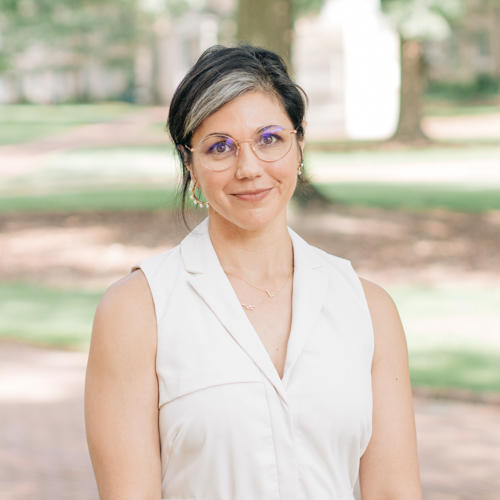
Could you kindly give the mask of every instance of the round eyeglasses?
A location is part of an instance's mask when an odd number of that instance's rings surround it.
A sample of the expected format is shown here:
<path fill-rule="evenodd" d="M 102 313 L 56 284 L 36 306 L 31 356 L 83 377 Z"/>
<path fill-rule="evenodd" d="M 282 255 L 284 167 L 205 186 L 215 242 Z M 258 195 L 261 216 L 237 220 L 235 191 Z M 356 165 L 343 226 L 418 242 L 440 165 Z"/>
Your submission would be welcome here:
<path fill-rule="evenodd" d="M 261 160 L 267 162 L 272 162 L 280 160 L 290 151 L 293 140 L 293 136 L 298 131 L 275 125 L 270 125 L 258 131 L 252 139 L 244 141 L 238 141 L 230 136 L 225 134 L 211 134 L 201 140 L 196 147 L 192 148 L 186 145 L 185 146 L 188 150 L 195 154 L 198 158 L 200 166 L 209 170 L 216 171 L 221 171 L 230 168 L 235 165 L 240 148 L 242 143 L 249 143 L 254 154 Z"/>

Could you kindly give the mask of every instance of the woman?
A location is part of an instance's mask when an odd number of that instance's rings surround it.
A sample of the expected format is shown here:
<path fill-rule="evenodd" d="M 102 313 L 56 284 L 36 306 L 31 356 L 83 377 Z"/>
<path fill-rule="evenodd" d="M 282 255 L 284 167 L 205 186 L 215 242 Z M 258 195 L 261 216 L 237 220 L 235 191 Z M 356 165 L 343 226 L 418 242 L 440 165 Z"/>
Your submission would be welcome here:
<path fill-rule="evenodd" d="M 287 206 L 301 174 L 304 139 L 304 99 L 298 87 L 290 79 L 280 58 L 270 51 L 247 46 L 232 48 L 215 46 L 205 52 L 177 88 L 169 112 L 169 129 L 184 166 L 184 198 L 189 188 L 195 204 L 208 206 L 208 217 L 175 248 L 146 259 L 106 291 L 96 311 L 87 371 L 85 405 L 88 442 L 101 499 L 278 500 L 346 500 L 361 497 L 365 500 L 421 500 L 414 423 L 405 338 L 397 310 L 389 295 L 380 287 L 357 276 L 349 261 L 310 246 L 287 226 Z"/>

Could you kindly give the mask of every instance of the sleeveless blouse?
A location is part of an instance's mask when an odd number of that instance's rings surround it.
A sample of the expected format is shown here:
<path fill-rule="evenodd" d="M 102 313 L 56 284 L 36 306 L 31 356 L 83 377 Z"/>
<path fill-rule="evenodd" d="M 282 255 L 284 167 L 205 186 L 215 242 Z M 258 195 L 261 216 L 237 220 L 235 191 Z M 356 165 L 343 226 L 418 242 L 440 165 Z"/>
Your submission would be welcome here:
<path fill-rule="evenodd" d="M 178 246 L 143 260 L 131 269 L 141 269 L 146 276 L 154 301 L 157 329 L 156 371 L 159 385 L 159 425 L 161 446 L 162 500 L 360 500 L 359 463 L 371 437 L 372 425 L 372 401 L 371 368 L 374 345 L 371 318 L 361 283 L 349 260 L 329 254 L 309 244 L 289 228 L 294 257 L 292 319 L 283 377 L 279 376 L 264 346 L 246 315 L 219 261 L 210 239 L 207 218 L 185 237 Z"/>

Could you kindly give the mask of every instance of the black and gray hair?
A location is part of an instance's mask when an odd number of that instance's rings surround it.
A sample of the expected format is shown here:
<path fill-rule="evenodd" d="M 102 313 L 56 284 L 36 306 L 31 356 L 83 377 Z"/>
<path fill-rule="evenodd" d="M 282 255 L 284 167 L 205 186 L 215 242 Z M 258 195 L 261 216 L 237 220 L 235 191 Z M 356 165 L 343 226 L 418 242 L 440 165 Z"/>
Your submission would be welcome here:
<path fill-rule="evenodd" d="M 283 106 L 297 132 L 297 140 L 304 137 L 303 122 L 307 98 L 305 92 L 291 80 L 284 62 L 277 54 L 262 48 L 245 45 L 230 47 L 216 45 L 207 49 L 200 57 L 178 86 L 173 96 L 170 106 L 167 125 L 173 142 L 177 149 L 182 165 L 182 214 L 184 219 L 184 206 L 190 179 L 190 173 L 186 165 L 191 161 L 190 152 L 186 149 L 180 150 L 179 146 L 191 146 L 191 139 L 194 132 L 207 117 L 235 98 L 251 90 L 261 90 L 275 95 Z"/>

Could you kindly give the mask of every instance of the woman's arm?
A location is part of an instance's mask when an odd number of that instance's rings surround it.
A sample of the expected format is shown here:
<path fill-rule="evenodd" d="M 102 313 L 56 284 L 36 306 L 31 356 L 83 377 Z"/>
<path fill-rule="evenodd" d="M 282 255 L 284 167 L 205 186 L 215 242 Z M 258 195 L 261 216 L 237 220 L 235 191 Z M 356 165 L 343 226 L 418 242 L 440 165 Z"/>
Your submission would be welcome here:
<path fill-rule="evenodd" d="M 161 500 L 161 470 L 158 419 L 158 384 L 155 368 L 156 344 L 156 322 L 152 298 L 144 274 L 140 271 L 131 273 L 108 288 L 99 304 L 95 315 L 85 382 L 85 419 L 88 445 L 101 500 Z"/>
<path fill-rule="evenodd" d="M 363 500 L 421 500 L 422 496 L 419 473 L 416 438 L 416 432 L 408 363 L 408 355 L 405 335 L 397 309 L 391 297 L 384 289 L 369 281 L 361 279 L 370 311 L 374 330 L 375 346 L 372 368 L 373 408 L 373 426 L 371 440 L 361 460 L 360 469 L 360 486 Z"/>

